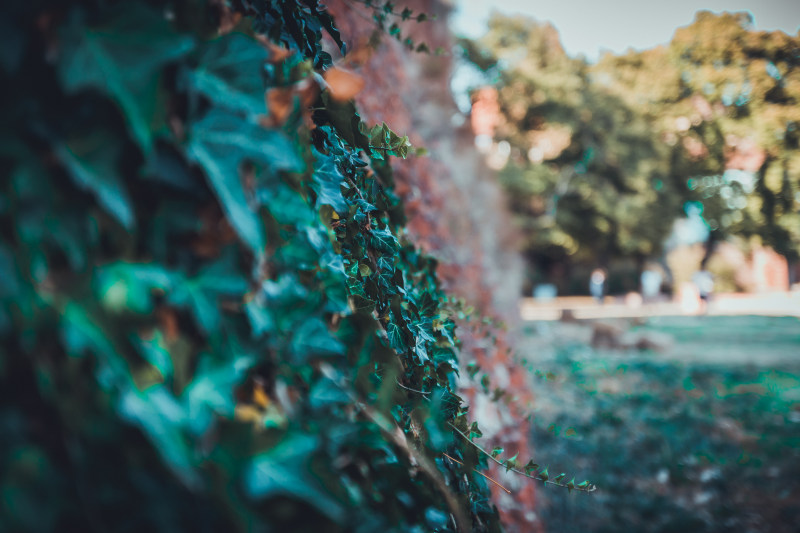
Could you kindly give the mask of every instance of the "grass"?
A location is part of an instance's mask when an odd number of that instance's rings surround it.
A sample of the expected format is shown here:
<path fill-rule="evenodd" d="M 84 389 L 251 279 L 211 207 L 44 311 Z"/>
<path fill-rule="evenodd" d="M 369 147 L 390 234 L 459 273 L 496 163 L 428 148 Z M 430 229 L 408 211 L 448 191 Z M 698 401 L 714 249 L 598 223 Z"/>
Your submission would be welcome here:
<path fill-rule="evenodd" d="M 537 397 L 532 416 L 534 427 L 532 438 L 538 462 L 551 465 L 550 471 L 563 471 L 594 481 L 600 489 L 592 495 L 570 494 L 542 488 L 538 515 L 549 532 L 711 532 L 734 531 L 795 532 L 800 521 L 800 320 L 795 318 L 737 317 L 662 317 L 633 329 L 669 334 L 674 341 L 663 353 L 596 351 L 576 339 L 576 327 L 550 323 L 550 335 L 531 333 L 524 347 L 531 365 L 550 378 L 532 380 Z"/>

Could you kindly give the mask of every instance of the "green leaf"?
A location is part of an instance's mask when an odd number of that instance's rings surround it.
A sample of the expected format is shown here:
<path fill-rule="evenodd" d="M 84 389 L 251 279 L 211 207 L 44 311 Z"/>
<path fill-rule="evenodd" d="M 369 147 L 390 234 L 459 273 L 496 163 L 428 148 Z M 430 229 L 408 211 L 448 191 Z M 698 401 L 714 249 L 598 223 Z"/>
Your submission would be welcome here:
<path fill-rule="evenodd" d="M 80 357 L 89 352 L 94 354 L 98 362 L 98 380 L 103 389 L 110 390 L 115 387 L 122 388 L 132 385 L 132 380 L 127 363 L 117 349 L 114 342 L 108 337 L 97 316 L 90 314 L 83 306 L 70 301 L 61 312 L 61 330 L 62 340 L 67 353 L 72 356 Z"/>
<path fill-rule="evenodd" d="M 575 487 L 575 481 L 574 476 L 567 484 L 568 491 L 571 493 L 571 492 Z"/>
<path fill-rule="evenodd" d="M 97 297 L 105 308 L 111 311 L 132 311 L 138 313 L 149 313 L 153 310 L 152 290 L 169 291 L 177 283 L 181 282 L 181 276 L 171 272 L 156 264 L 146 264 L 119 262 L 96 269 L 92 281 Z"/>
<path fill-rule="evenodd" d="M 289 435 L 286 439 L 270 450 L 255 457 L 245 471 L 243 480 L 246 493 L 252 498 L 265 499 L 280 496 L 289 496 L 313 507 L 332 520 L 342 520 L 345 512 L 341 504 L 330 496 L 330 491 L 320 486 L 319 482 L 307 467 L 312 455 L 319 446 L 319 442 L 315 437 L 295 433 Z"/>
<path fill-rule="evenodd" d="M 214 413 L 229 418 L 233 417 L 235 405 L 234 390 L 237 385 L 242 382 L 246 373 L 254 363 L 254 358 L 240 353 L 229 353 L 229 359 L 222 361 L 218 361 L 209 354 L 202 354 L 197 369 L 192 380 L 183 391 L 181 398 L 187 409 L 187 422 L 197 436 L 206 431 L 212 422 Z"/>
<path fill-rule="evenodd" d="M 75 12 L 67 24 L 63 26 L 59 41 L 61 52 L 58 64 L 58 74 L 66 92 L 76 92 L 90 87 L 103 91 L 116 101 L 122 110 L 132 135 L 146 154 L 150 152 L 156 123 L 165 114 L 159 112 L 158 83 L 161 67 L 189 52 L 195 46 L 192 38 L 174 32 L 161 13 L 145 7 L 139 3 L 128 2 L 122 4 L 108 24 L 92 27 L 85 26 Z"/>
<path fill-rule="evenodd" d="M 526 474 L 531 475 L 540 468 L 540 465 L 536 463 L 532 460 L 531 460 L 524 466 L 524 470 Z"/>
<path fill-rule="evenodd" d="M 382 254 L 387 255 L 392 255 L 396 254 L 399 247 L 397 240 L 388 228 L 383 229 L 373 229 L 370 233 L 369 245 Z"/>
<path fill-rule="evenodd" d="M 133 344 L 137 347 L 144 358 L 159 371 L 165 380 L 169 380 L 173 374 L 173 365 L 171 356 L 167 347 L 162 333 L 158 331 L 154 334 L 152 339 L 144 339 L 137 336 L 133 336 Z"/>
<path fill-rule="evenodd" d="M 549 477 L 548 468 L 546 467 L 543 471 L 538 474 L 538 476 L 541 480 L 546 481 L 550 478 Z"/>
<path fill-rule="evenodd" d="M 182 302 L 190 306 L 198 323 L 203 331 L 210 335 L 219 333 L 219 327 L 221 320 L 220 298 L 225 296 L 240 301 L 249 288 L 247 280 L 235 262 L 237 258 L 233 248 L 227 248 L 223 253 L 220 259 L 205 268 L 195 277 L 185 282 L 182 287 L 183 291 L 170 295 L 170 299 L 177 302 Z"/>
<path fill-rule="evenodd" d="M 328 93 L 326 92 L 322 94 L 322 98 L 325 108 L 315 112 L 315 121 L 320 125 L 327 123 L 332 125 L 341 138 L 354 148 L 367 150 L 369 147 L 369 139 L 361 132 L 362 124 L 353 102 L 351 101 L 339 103 L 331 100 Z"/>
<path fill-rule="evenodd" d="M 69 175 L 77 186 L 92 193 L 103 208 L 127 229 L 131 229 L 136 225 L 132 204 L 117 167 L 119 148 L 118 144 L 111 142 L 101 132 L 92 136 L 55 147 L 56 155 L 66 169 Z"/>
<path fill-rule="evenodd" d="M 207 96 L 215 105 L 251 115 L 263 114 L 267 111 L 265 106 L 264 65 L 268 57 L 266 49 L 251 37 L 238 33 L 233 33 L 206 44 L 198 58 L 198 68 L 189 71 L 190 82 L 195 90 Z"/>
<path fill-rule="evenodd" d="M 479 428 L 477 421 L 473 421 L 469 429 L 469 437 L 471 441 L 475 438 L 479 438 L 483 436 L 482 432 Z"/>
<path fill-rule="evenodd" d="M 336 159 L 333 155 L 325 155 L 315 151 L 316 164 L 311 185 L 317 196 L 316 203 L 317 210 L 321 205 L 330 205 L 333 209 L 339 213 L 346 213 L 348 210 L 348 205 L 342 193 L 341 188 L 345 181 L 344 175 L 340 171 L 337 166 Z"/>
<path fill-rule="evenodd" d="M 317 409 L 334 405 L 346 404 L 351 402 L 349 396 L 338 386 L 328 378 L 323 378 L 315 383 L 309 394 L 309 402 L 312 408 Z"/>
<path fill-rule="evenodd" d="M 245 243 L 259 256 L 264 253 L 265 236 L 263 227 L 255 205 L 250 204 L 242 183 L 240 168 L 245 161 L 260 163 L 271 169 L 302 171 L 303 165 L 292 142 L 280 131 L 267 129 L 225 111 L 214 109 L 201 120 L 192 125 L 191 136 L 187 149 L 189 157 L 203 167 L 207 178 L 231 224 Z"/>
<path fill-rule="evenodd" d="M 503 453 L 504 449 L 501 447 L 494 447 L 491 453 L 492 458 L 496 458 Z"/>
<path fill-rule="evenodd" d="M 504 464 L 506 468 L 506 472 L 513 468 L 516 468 L 517 466 L 516 460 L 519 454 L 519 452 L 512 457 L 510 459 L 506 460 Z"/>
<path fill-rule="evenodd" d="M 307 320 L 301 324 L 292 337 L 291 350 L 293 357 L 296 362 L 305 362 L 316 356 L 322 356 L 327 357 L 341 355 L 345 353 L 345 347 L 337 338 L 332 335 L 323 321 L 319 318 L 314 317 Z"/>
<path fill-rule="evenodd" d="M 393 313 L 390 313 L 390 319 L 386 326 L 386 330 L 390 345 L 393 348 L 399 353 L 404 353 L 408 348 L 403 331 L 403 326 L 396 321 Z"/>
<path fill-rule="evenodd" d="M 200 487 L 201 479 L 195 469 L 193 460 L 194 452 L 189 446 L 182 433 L 181 426 L 185 420 L 186 414 L 179 402 L 162 386 L 153 386 L 144 391 L 139 391 L 132 387 L 124 389 L 119 399 L 118 409 L 122 418 L 139 426 L 151 441 L 166 463 L 180 478 L 188 486 L 196 489 Z"/>
<path fill-rule="evenodd" d="M 560 482 L 566 477 L 566 473 L 559 473 L 554 479 L 555 482 Z"/>

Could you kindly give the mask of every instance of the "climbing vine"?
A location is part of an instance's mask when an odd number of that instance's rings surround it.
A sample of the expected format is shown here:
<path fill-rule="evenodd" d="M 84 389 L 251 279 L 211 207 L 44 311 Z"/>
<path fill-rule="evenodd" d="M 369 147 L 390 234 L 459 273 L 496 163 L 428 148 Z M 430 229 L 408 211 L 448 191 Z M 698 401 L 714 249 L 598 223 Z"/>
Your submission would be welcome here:
<path fill-rule="evenodd" d="M 367 128 L 350 100 L 335 99 L 322 77 L 334 62 L 321 41 L 324 31 L 344 55 L 347 49 L 331 17 L 318 1 L 41 1 L 0 7 L 11 29 L 3 34 L 2 77 L 11 97 L 2 101 L 0 165 L 4 174 L 0 212 L 0 373 L 4 510 L 11 528 L 38 531 L 73 529 L 246 529 L 358 531 L 497 530 L 499 526 L 482 471 L 490 460 L 535 479 L 589 492 L 590 483 L 564 482 L 532 462 L 523 467 L 475 444 L 481 432 L 456 391 L 459 347 L 454 324 L 436 276 L 436 260 L 416 249 L 405 233 L 403 206 L 394 192 L 389 158 L 416 154 L 408 139 L 383 124 Z"/>

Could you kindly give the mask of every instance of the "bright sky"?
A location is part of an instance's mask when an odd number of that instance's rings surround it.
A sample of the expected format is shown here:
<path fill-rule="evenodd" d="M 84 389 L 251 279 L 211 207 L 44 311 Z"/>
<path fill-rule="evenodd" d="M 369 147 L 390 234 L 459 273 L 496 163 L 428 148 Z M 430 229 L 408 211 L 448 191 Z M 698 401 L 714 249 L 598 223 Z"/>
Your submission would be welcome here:
<path fill-rule="evenodd" d="M 725 11 L 748 11 L 753 15 L 757 30 L 782 30 L 791 35 L 800 31 L 800 0 L 670 0 L 666 1 L 632 0 L 455 0 L 457 7 L 453 22 L 456 33 L 469 37 L 477 37 L 486 31 L 486 23 L 492 10 L 507 14 L 521 13 L 543 21 L 550 21 L 559 31 L 563 45 L 570 55 L 584 54 L 588 60 L 595 61 L 602 51 L 624 52 L 627 48 L 644 49 L 669 42 L 676 28 L 692 23 L 696 11 L 704 9 L 716 12 Z"/>

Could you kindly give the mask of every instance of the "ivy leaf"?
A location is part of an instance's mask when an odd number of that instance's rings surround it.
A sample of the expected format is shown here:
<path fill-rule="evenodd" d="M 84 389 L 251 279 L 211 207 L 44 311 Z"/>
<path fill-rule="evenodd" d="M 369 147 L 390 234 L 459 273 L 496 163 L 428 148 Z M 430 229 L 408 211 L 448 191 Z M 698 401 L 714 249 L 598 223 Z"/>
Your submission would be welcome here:
<path fill-rule="evenodd" d="M 138 3 L 129 2 L 123 4 L 112 21 L 102 26 L 86 27 L 77 15 L 64 25 L 60 36 L 61 54 L 58 64 L 58 73 L 64 89 L 70 94 L 86 88 L 100 89 L 115 100 L 122 110 L 133 137 L 145 153 L 149 153 L 152 146 L 154 124 L 166 114 L 159 111 L 158 82 L 161 66 L 184 55 L 194 47 L 194 41 L 189 37 L 175 33 L 161 14 Z"/>
<path fill-rule="evenodd" d="M 390 319 L 386 326 L 387 335 L 389 340 L 390 346 L 395 349 L 399 353 L 403 353 L 409 348 L 405 340 L 402 325 L 398 323 L 393 313 L 390 313 Z"/>
<path fill-rule="evenodd" d="M 289 496 L 312 506 L 329 518 L 338 521 L 343 519 L 345 512 L 341 504 L 332 498 L 329 491 L 319 485 L 319 481 L 315 479 L 306 466 L 319 445 L 318 439 L 309 435 L 294 433 L 268 451 L 255 457 L 245 471 L 243 482 L 246 493 L 252 498 L 263 499 L 279 496 Z"/>
<path fill-rule="evenodd" d="M 294 333 L 291 343 L 291 352 L 296 362 L 305 362 L 315 356 L 333 356 L 345 354 L 345 347 L 337 338 L 332 335 L 323 321 L 319 318 L 312 318 L 303 322 Z"/>
<path fill-rule="evenodd" d="M 469 437 L 471 441 L 475 438 L 479 438 L 483 436 L 482 432 L 479 428 L 477 421 L 473 421 L 469 429 Z"/>
<path fill-rule="evenodd" d="M 97 297 L 105 309 L 112 311 L 132 311 L 136 313 L 151 313 L 153 308 L 152 290 L 169 291 L 175 284 L 183 281 L 181 276 L 169 271 L 157 264 L 150 264 L 118 262 L 96 269 L 92 281 Z"/>
<path fill-rule="evenodd" d="M 377 251 L 385 255 L 392 255 L 396 254 L 399 247 L 397 240 L 388 228 L 382 229 L 373 229 L 370 233 L 369 245 Z"/>
<path fill-rule="evenodd" d="M 346 213 L 348 210 L 348 205 L 341 191 L 341 187 L 344 182 L 344 176 L 339 170 L 336 163 L 336 158 L 332 155 L 325 155 L 315 151 L 316 163 L 311 186 L 317 195 L 316 206 L 318 208 L 322 205 L 330 205 L 333 209 L 339 213 Z"/>
<path fill-rule="evenodd" d="M 491 453 L 492 458 L 496 458 L 503 453 L 504 449 L 501 447 L 494 447 Z"/>
<path fill-rule="evenodd" d="M 251 115 L 264 114 L 266 110 L 264 96 L 265 91 L 264 80 L 258 73 L 263 73 L 268 54 L 264 47 L 252 38 L 239 33 L 232 33 L 207 44 L 198 58 L 198 67 L 189 71 L 189 78 L 193 88 L 208 97 L 216 105 Z"/>
<path fill-rule="evenodd" d="M 323 377 L 313 386 L 309 394 L 309 402 L 312 408 L 316 409 L 333 405 L 350 403 L 351 401 L 349 397 L 339 386 L 329 379 Z"/>
<path fill-rule="evenodd" d="M 539 478 L 544 481 L 547 481 L 549 478 L 548 468 L 546 467 L 543 471 L 538 474 Z"/>
<path fill-rule="evenodd" d="M 157 330 L 152 339 L 144 339 L 138 336 L 133 337 L 133 344 L 137 347 L 144 358 L 159 371 L 164 380 L 169 380 L 172 376 L 174 371 L 172 359 L 166 344 L 162 333 Z"/>
<path fill-rule="evenodd" d="M 519 452 L 512 457 L 506 461 L 505 462 L 505 467 L 507 472 L 512 469 L 516 468 L 517 466 L 516 460 L 519 454 Z"/>
<path fill-rule="evenodd" d="M 208 354 L 201 355 L 197 371 L 181 396 L 187 408 L 187 421 L 197 435 L 207 430 L 213 419 L 214 413 L 230 418 L 233 416 L 235 406 L 234 389 L 242 380 L 245 374 L 254 365 L 254 358 L 240 353 L 230 353 L 239 351 L 229 346 L 230 357 L 226 360 L 220 361 Z"/>
<path fill-rule="evenodd" d="M 169 467 L 179 476 L 186 485 L 192 488 L 200 488 L 201 480 L 194 467 L 193 461 L 194 451 L 189 447 L 180 430 L 186 416 L 184 409 L 176 399 L 162 386 L 153 386 L 144 391 L 139 391 L 131 387 L 124 390 L 119 398 L 118 409 L 121 416 L 129 422 L 138 425 L 152 442 Z"/>
<path fill-rule="evenodd" d="M 258 255 L 264 254 L 265 236 L 263 226 L 254 206 L 250 205 L 240 177 L 240 167 L 245 160 L 263 164 L 269 168 L 298 171 L 304 168 L 291 141 L 280 131 L 267 129 L 228 112 L 214 109 L 201 120 L 192 125 L 191 136 L 187 149 L 189 157 L 203 167 L 207 178 L 231 224 L 245 243 Z"/>
<path fill-rule="evenodd" d="M 132 229 L 135 224 L 134 213 L 130 198 L 117 169 L 118 145 L 102 135 L 98 134 L 89 137 L 73 141 L 69 144 L 61 145 L 55 148 L 56 155 L 66 169 L 75 184 L 93 194 L 101 206 L 127 229 Z"/>
<path fill-rule="evenodd" d="M 342 55 L 346 55 L 347 49 L 345 42 L 342 39 L 339 30 L 334 25 L 334 21 L 330 14 L 323 9 L 318 9 L 316 12 L 317 17 L 321 25 L 331 37 L 337 45 Z"/>
<path fill-rule="evenodd" d="M 524 470 L 526 474 L 531 475 L 540 468 L 540 465 L 536 463 L 532 460 L 531 460 L 524 466 Z"/>
<path fill-rule="evenodd" d="M 362 124 L 360 117 L 356 111 L 355 105 L 352 101 L 342 102 L 336 102 L 331 98 L 329 93 L 324 92 L 321 97 L 325 108 L 314 111 L 314 121 L 319 125 L 330 124 L 344 141 L 354 148 L 367 150 L 369 147 L 369 139 L 361 132 Z"/>

